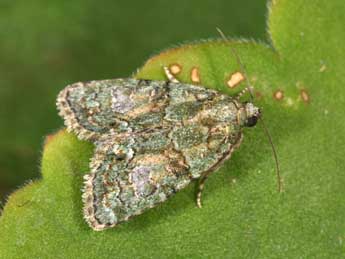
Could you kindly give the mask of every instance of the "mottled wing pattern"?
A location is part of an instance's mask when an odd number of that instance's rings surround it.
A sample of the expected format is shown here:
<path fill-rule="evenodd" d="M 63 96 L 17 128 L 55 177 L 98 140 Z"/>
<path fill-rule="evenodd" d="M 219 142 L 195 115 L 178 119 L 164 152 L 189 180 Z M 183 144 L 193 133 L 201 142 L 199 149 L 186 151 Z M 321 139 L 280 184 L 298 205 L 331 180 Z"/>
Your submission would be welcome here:
<path fill-rule="evenodd" d="M 168 104 L 167 87 L 167 82 L 161 81 L 151 81 L 131 79 L 115 79 L 111 80 L 92 81 L 84 83 L 80 82 L 66 87 L 59 95 L 57 99 L 57 106 L 60 112 L 59 114 L 63 117 L 68 130 L 74 132 L 82 139 L 96 141 L 104 134 L 118 132 L 116 133 L 127 132 L 130 130 L 144 129 L 156 124 L 162 120 L 164 107 Z"/>
<path fill-rule="evenodd" d="M 101 230 L 127 220 L 131 217 L 140 214 L 145 210 L 153 207 L 164 201 L 169 197 L 189 184 L 192 179 L 200 177 L 203 172 L 216 169 L 231 153 L 234 148 L 239 144 L 240 138 L 233 144 L 216 134 L 202 142 L 206 135 L 203 128 L 188 128 L 190 133 L 199 134 L 200 140 L 178 146 L 178 130 L 172 132 L 168 130 L 162 129 L 135 135 L 130 135 L 107 136 L 111 139 L 105 139 L 97 147 L 91 163 L 91 173 L 85 177 L 85 188 L 83 196 L 85 217 L 89 225 L 96 230 Z"/>
<path fill-rule="evenodd" d="M 112 226 L 133 216 L 142 213 L 143 210 L 150 208 L 166 200 L 169 196 L 187 185 L 190 181 L 190 175 L 187 166 L 181 153 L 173 149 L 169 137 L 169 132 L 165 130 L 156 130 L 158 131 L 149 132 L 138 135 L 132 135 L 114 137 L 109 135 L 111 140 L 102 142 L 97 146 L 94 157 L 91 163 L 91 168 L 92 172 L 86 178 L 85 192 L 83 197 L 84 203 L 84 214 L 90 226 L 97 230 Z"/>
<path fill-rule="evenodd" d="M 91 173 L 85 176 L 85 188 L 83 196 L 85 217 L 92 229 L 99 230 L 113 226 L 162 202 L 175 193 L 206 172 L 215 170 L 231 153 L 240 143 L 242 135 L 237 119 L 238 109 L 231 98 L 211 90 L 196 86 L 156 81 L 129 80 L 117 80 L 95 81 L 88 84 L 75 84 L 61 94 L 66 96 L 60 98 L 60 109 L 63 116 L 70 116 L 65 107 L 73 111 L 73 122 L 66 122 L 67 126 L 82 138 L 94 140 L 96 147 L 94 156 L 91 163 Z"/>

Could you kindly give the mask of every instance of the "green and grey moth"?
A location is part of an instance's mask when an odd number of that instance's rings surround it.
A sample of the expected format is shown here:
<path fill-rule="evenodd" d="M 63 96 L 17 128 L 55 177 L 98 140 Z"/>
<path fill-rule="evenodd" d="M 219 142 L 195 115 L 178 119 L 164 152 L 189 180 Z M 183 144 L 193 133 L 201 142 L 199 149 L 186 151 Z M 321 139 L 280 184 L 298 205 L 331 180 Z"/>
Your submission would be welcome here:
<path fill-rule="evenodd" d="M 201 208 L 201 194 L 206 178 L 224 162 L 241 143 L 243 126 L 255 126 L 261 111 L 250 102 L 242 103 L 237 97 L 233 97 L 199 86 L 180 83 L 172 75 L 167 68 L 164 68 L 169 81 L 158 81 L 129 79 L 121 79 L 81 82 L 70 85 L 61 91 L 57 99 L 57 106 L 68 130 L 76 134 L 80 139 L 91 141 L 96 147 L 90 163 L 90 173 L 86 174 L 82 198 L 84 205 L 84 216 L 90 227 L 97 231 L 112 227 L 157 205 L 188 185 L 195 179 L 199 179 L 199 191 L 196 204 Z"/>

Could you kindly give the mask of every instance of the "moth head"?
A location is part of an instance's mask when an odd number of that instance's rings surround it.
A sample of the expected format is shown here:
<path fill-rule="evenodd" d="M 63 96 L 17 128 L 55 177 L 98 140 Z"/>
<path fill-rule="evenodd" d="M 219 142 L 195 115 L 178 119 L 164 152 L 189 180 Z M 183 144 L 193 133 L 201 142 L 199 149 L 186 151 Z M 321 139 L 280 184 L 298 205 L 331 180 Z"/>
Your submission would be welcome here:
<path fill-rule="evenodd" d="M 260 109 L 249 102 L 245 103 L 244 103 L 242 112 L 244 116 L 242 117 L 244 118 L 243 125 L 247 127 L 251 127 L 255 126 L 258 120 L 261 115 L 261 113 Z"/>

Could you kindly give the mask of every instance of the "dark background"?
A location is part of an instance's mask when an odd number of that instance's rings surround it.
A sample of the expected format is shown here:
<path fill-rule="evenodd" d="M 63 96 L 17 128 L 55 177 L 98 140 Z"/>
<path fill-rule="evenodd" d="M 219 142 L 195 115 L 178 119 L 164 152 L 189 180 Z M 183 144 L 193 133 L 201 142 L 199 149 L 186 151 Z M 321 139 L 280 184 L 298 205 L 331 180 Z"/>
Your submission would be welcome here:
<path fill-rule="evenodd" d="M 0 4 L 0 137 L 0 200 L 3 204 L 7 195 L 30 179 L 37 179 L 40 175 L 40 159 L 44 137 L 62 127 L 63 123 L 56 113 L 55 100 L 57 93 L 66 85 L 72 82 L 121 77 L 128 77 L 151 56 L 166 48 L 182 43 L 204 39 L 218 37 L 216 27 L 220 28 L 230 37 L 252 38 L 256 40 L 266 41 L 266 0 L 225 0 L 211 1 L 189 0 L 161 1 L 157 0 L 143 1 L 90 1 L 80 0 L 70 1 L 52 0 L 24 1 L 14 0 L 10 1 L 2 0 Z"/>

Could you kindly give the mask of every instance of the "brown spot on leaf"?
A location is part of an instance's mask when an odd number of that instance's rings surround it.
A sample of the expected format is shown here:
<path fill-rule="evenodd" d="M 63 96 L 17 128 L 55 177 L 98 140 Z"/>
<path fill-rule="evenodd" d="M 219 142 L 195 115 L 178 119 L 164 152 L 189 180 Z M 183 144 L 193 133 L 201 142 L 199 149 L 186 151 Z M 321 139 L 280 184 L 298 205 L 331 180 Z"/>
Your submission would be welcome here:
<path fill-rule="evenodd" d="M 261 92 L 257 91 L 255 91 L 255 99 L 260 100 L 263 98 L 263 94 Z"/>
<path fill-rule="evenodd" d="M 44 146 L 45 146 L 50 143 L 53 139 L 61 134 L 62 134 L 66 131 L 62 130 L 57 131 L 56 133 L 50 134 L 45 137 Z"/>
<path fill-rule="evenodd" d="M 274 99 L 279 101 L 283 99 L 284 97 L 284 92 L 282 90 L 278 90 L 273 93 L 273 97 Z"/>
<path fill-rule="evenodd" d="M 303 102 L 308 103 L 310 102 L 310 97 L 308 93 L 305 89 L 302 89 L 300 92 L 300 96 Z"/>
<path fill-rule="evenodd" d="M 194 83 L 200 83 L 201 80 L 200 79 L 199 69 L 197 67 L 193 67 L 191 71 L 191 81 Z"/>
<path fill-rule="evenodd" d="M 234 88 L 241 82 L 245 79 L 244 75 L 243 74 L 239 72 L 234 72 L 236 73 L 233 73 L 227 81 L 226 83 L 228 87 L 233 88 Z"/>
<path fill-rule="evenodd" d="M 174 63 L 176 64 L 173 64 L 169 65 L 169 69 L 172 74 L 175 75 L 179 74 L 182 70 L 182 69 L 181 65 Z"/>

